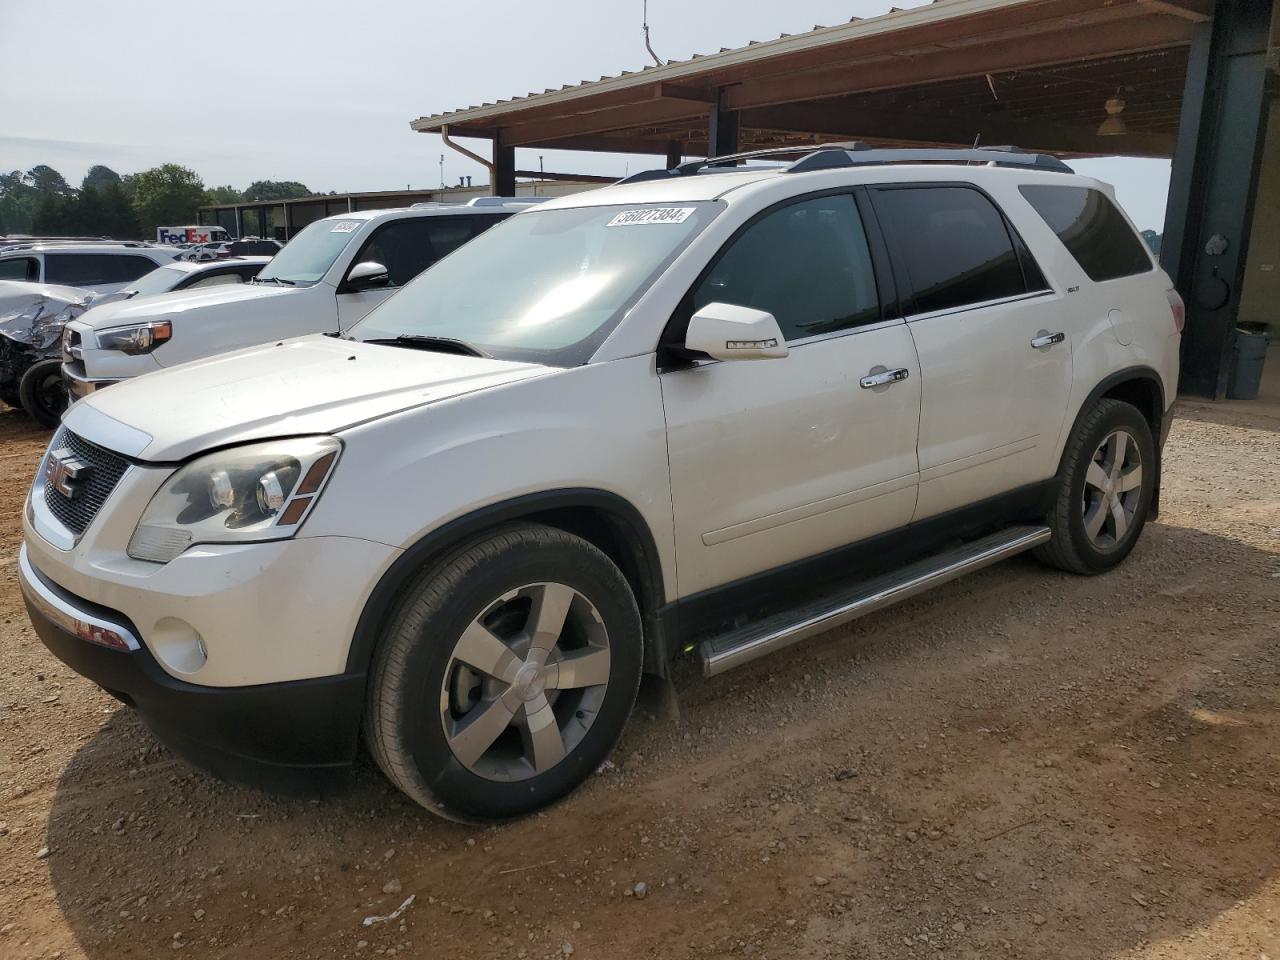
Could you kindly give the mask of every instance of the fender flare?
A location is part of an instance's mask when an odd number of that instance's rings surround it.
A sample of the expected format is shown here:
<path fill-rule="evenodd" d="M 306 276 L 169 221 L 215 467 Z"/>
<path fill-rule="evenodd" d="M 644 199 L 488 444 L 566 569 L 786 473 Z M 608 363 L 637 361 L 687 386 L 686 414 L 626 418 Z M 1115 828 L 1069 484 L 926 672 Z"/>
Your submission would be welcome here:
<path fill-rule="evenodd" d="M 518 520 L 542 521 L 556 527 L 554 514 L 583 510 L 606 516 L 616 532 L 626 537 L 622 543 L 634 560 L 629 579 L 635 581 L 635 591 L 645 636 L 645 671 L 666 674 L 667 647 L 659 611 L 665 601 L 662 567 L 653 533 L 636 507 L 620 495 L 593 488 L 571 488 L 533 493 L 487 505 L 435 528 L 405 550 L 391 565 L 371 591 L 358 620 L 347 656 L 346 673 L 366 673 L 388 616 L 402 590 L 424 564 L 495 527 Z"/>
<path fill-rule="evenodd" d="M 1056 476 L 1061 478 L 1067 444 L 1080 419 L 1101 397 L 1120 384 L 1136 381 L 1144 382 L 1153 392 L 1155 406 L 1151 425 L 1156 451 L 1156 473 L 1150 517 L 1158 517 L 1162 474 L 1162 452 L 1170 421 L 1163 382 L 1158 372 L 1148 365 L 1136 365 L 1113 372 L 1105 377 L 1092 389 L 1078 409 L 1069 431 L 1064 434 L 1063 447 Z"/>

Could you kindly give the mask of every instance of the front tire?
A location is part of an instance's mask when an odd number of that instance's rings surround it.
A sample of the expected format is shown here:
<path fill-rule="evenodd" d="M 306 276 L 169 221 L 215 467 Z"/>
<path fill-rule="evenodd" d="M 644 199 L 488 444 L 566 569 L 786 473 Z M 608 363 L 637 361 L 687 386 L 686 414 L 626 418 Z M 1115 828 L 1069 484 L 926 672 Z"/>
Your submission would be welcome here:
<path fill-rule="evenodd" d="M 1077 574 L 1099 574 L 1119 565 L 1131 552 L 1145 524 L 1153 498 L 1158 461 L 1149 423 L 1137 408 L 1120 400 L 1104 398 L 1077 421 L 1065 450 L 1053 509 L 1048 518 L 1053 538 L 1035 552 L 1046 563 Z"/>
<path fill-rule="evenodd" d="M 19 386 L 19 399 L 22 407 L 29 416 L 42 426 L 50 428 L 57 426 L 67 405 L 67 396 L 61 372 L 61 361 L 55 358 L 36 362 L 23 373 Z"/>
<path fill-rule="evenodd" d="M 451 817 L 493 819 L 524 815 L 553 802 L 577 787 L 597 768 L 617 741 L 636 698 L 641 673 L 643 643 L 639 613 L 627 581 L 608 557 L 587 541 L 555 528 L 521 523 L 471 542 L 423 572 L 408 588 L 390 619 L 373 661 L 363 727 L 373 755 L 390 780 L 424 807 Z"/>

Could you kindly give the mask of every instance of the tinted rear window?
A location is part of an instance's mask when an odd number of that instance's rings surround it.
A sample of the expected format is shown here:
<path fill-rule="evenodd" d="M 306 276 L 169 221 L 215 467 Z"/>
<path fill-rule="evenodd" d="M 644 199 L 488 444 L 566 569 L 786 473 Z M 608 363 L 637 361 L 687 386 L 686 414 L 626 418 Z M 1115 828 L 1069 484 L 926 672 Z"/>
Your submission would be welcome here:
<path fill-rule="evenodd" d="M 156 263 L 148 258 L 127 254 L 99 254 L 51 253 L 46 255 L 46 282 L 66 284 L 71 286 L 82 285 L 125 283 L 135 280 L 156 268 Z"/>
<path fill-rule="evenodd" d="M 1092 281 L 1098 282 L 1148 272 L 1154 267 L 1145 244 L 1106 195 L 1095 189 L 1064 185 L 1024 185 L 1019 188 L 1025 198 L 1058 236 Z"/>
<path fill-rule="evenodd" d="M 1022 264 L 1003 216 L 983 193 L 968 187 L 930 186 L 876 190 L 874 200 L 881 222 L 905 263 L 915 297 L 915 312 L 925 313 L 1021 295 L 1029 291 Z M 1032 289 L 1044 288 L 1037 270 Z"/>

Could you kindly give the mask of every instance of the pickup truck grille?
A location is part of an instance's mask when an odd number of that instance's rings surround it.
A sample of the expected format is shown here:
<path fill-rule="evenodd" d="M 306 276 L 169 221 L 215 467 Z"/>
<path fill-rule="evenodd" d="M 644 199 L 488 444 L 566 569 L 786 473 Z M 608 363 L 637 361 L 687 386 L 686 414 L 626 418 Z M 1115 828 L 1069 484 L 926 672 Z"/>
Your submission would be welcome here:
<path fill-rule="evenodd" d="M 77 536 L 83 533 L 119 482 L 129 465 L 127 459 L 92 443 L 63 427 L 58 430 L 51 445 L 43 483 L 45 504 L 62 525 Z M 88 467 L 87 476 L 74 482 L 75 496 L 69 497 L 59 490 L 54 468 L 57 454 L 68 455 Z"/>

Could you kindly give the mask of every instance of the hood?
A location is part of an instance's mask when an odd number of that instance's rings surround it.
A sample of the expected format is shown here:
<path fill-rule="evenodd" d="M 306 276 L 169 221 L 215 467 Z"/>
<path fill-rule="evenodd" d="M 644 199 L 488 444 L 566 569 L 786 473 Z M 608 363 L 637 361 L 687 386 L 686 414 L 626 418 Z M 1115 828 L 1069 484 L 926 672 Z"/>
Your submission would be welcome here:
<path fill-rule="evenodd" d="M 84 289 L 17 281 L 0 281 L 0 335 L 35 349 L 39 353 L 44 354 L 56 348 L 64 325 L 79 315 L 93 295 Z"/>
<path fill-rule="evenodd" d="M 554 372 L 552 367 L 367 344 L 316 335 L 250 348 L 152 373 L 93 393 L 73 406 L 63 418 L 67 428 L 105 447 L 142 460 L 176 461 L 217 446 L 292 435 L 331 433 L 373 419 L 480 390 Z"/>
<path fill-rule="evenodd" d="M 181 321 L 182 316 L 190 311 L 221 307 L 242 312 L 246 306 L 262 304 L 263 309 L 269 309 L 276 298 L 296 293 L 306 288 L 281 286 L 273 284 L 245 284 L 215 286 L 187 291 L 163 293 L 100 304 L 87 311 L 81 319 L 95 330 L 161 318 Z"/>

